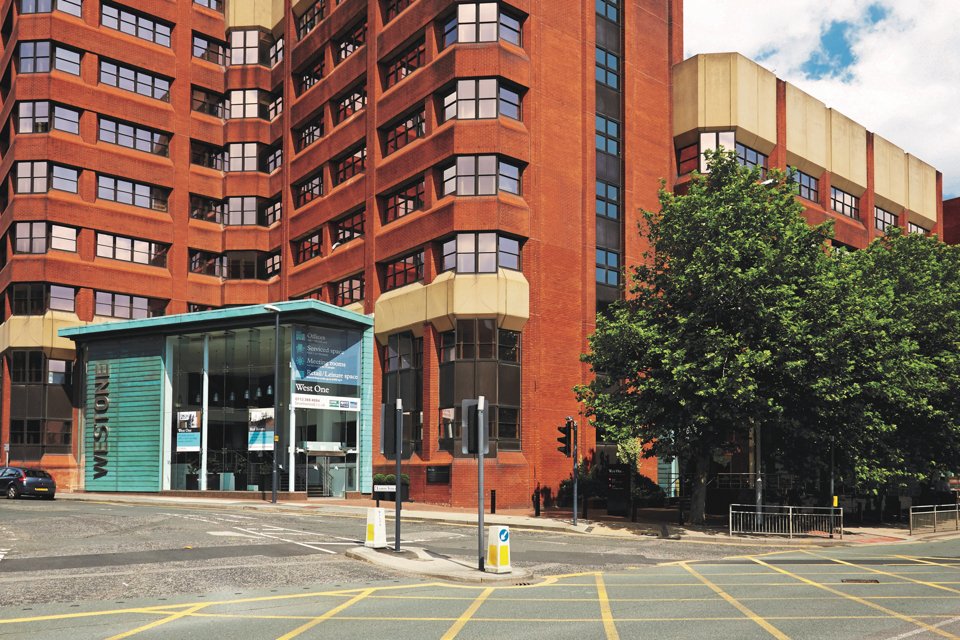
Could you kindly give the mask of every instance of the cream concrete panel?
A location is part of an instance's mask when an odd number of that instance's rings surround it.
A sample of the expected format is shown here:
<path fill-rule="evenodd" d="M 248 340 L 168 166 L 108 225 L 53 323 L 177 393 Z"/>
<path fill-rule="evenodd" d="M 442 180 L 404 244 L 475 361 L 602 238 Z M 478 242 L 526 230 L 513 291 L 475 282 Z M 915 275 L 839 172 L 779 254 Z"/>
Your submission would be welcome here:
<path fill-rule="evenodd" d="M 228 28 L 241 27 L 261 27 L 271 32 L 283 19 L 283 0 L 227 0 L 226 11 L 226 21 Z"/>
<path fill-rule="evenodd" d="M 500 328 L 518 331 L 522 329 L 529 317 L 529 285 L 522 273 L 508 270 L 501 270 L 496 274 L 456 274 L 449 272 L 441 274 L 429 285 L 413 284 L 381 295 L 375 304 L 374 329 L 377 337 L 383 344 L 390 334 L 405 330 L 411 330 L 418 335 L 427 321 L 440 331 L 452 330 L 457 317 L 496 316 Z"/>
<path fill-rule="evenodd" d="M 49 311 L 42 316 L 12 316 L 5 322 L 0 325 L 0 353 L 10 348 L 18 348 L 41 349 L 50 357 L 61 359 L 73 359 L 75 351 L 75 343 L 70 338 L 63 338 L 58 335 L 59 329 L 86 325 L 90 323 L 80 321 L 75 314 L 61 311 Z"/>
<path fill-rule="evenodd" d="M 908 196 L 907 207 L 911 212 L 911 221 L 929 229 L 936 225 L 937 215 L 936 184 L 936 170 L 928 164 L 907 153 L 908 189 Z"/>
<path fill-rule="evenodd" d="M 699 87 L 699 67 L 702 56 L 697 56 L 688 59 L 673 67 L 673 116 L 674 138 L 684 133 L 700 128 L 699 119 L 700 108 L 699 99 L 700 94 Z"/>
<path fill-rule="evenodd" d="M 831 168 L 830 151 L 829 114 L 825 104 L 787 83 L 786 90 L 786 124 L 788 161 L 802 170 L 815 176 L 819 175 L 820 170 Z"/>
<path fill-rule="evenodd" d="M 733 54 L 702 55 L 699 70 L 700 77 L 699 81 L 700 101 L 699 128 L 728 129 L 734 127 L 735 99 L 733 60 Z"/>
<path fill-rule="evenodd" d="M 734 116 L 733 123 L 737 129 L 737 139 L 744 144 L 765 153 L 769 153 L 776 144 L 776 75 L 738 53 L 733 56 L 735 90 L 732 94 L 734 101 L 732 112 Z"/>
<path fill-rule="evenodd" d="M 867 132 L 865 128 L 837 111 L 829 109 L 830 118 L 831 162 L 832 181 L 837 187 L 855 195 L 862 195 L 867 185 L 867 167 L 866 148 Z"/>
<path fill-rule="evenodd" d="M 365 314 L 363 301 L 358 301 L 360 302 L 355 302 L 348 305 L 343 306 L 342 308 L 349 311 L 363 315 Z"/>
<path fill-rule="evenodd" d="M 882 198 L 887 205 L 894 205 L 883 207 L 896 213 L 907 206 L 907 188 L 906 184 L 907 172 L 907 157 L 904 151 L 878 135 L 874 135 L 874 173 L 875 191 L 879 205 Z"/>

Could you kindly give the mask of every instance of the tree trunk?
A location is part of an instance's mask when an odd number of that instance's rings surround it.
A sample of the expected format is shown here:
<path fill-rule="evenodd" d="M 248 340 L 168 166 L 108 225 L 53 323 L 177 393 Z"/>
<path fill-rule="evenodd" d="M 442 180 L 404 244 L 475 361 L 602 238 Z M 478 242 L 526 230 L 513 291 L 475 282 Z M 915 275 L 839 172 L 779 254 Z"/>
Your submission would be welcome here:
<path fill-rule="evenodd" d="M 705 508 L 707 477 L 710 461 L 710 457 L 705 454 L 700 454 L 695 459 L 695 465 L 692 482 L 691 507 L 689 517 L 689 521 L 693 524 L 703 524 L 705 520 Z"/>

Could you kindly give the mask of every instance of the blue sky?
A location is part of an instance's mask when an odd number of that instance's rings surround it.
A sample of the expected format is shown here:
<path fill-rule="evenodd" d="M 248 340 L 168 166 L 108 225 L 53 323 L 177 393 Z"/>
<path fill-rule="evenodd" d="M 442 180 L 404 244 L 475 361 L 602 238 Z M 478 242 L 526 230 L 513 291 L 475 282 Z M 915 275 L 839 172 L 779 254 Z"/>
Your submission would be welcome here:
<path fill-rule="evenodd" d="M 960 11 L 958 0 L 724 0 L 684 0 L 685 54 L 738 50 L 800 88 L 941 171 L 944 176 L 944 198 L 960 196 L 960 118 L 956 114 L 960 100 Z"/>

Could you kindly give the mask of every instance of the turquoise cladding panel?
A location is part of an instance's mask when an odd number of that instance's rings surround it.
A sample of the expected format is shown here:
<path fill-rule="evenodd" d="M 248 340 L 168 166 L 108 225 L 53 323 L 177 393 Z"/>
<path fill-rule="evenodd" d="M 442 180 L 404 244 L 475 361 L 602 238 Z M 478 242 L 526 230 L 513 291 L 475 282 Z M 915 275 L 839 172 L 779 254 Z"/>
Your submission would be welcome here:
<path fill-rule="evenodd" d="M 161 487 L 161 448 L 163 412 L 163 361 L 164 339 L 157 337 L 138 337 L 105 342 L 92 342 L 87 345 L 86 388 L 84 412 L 85 466 L 85 490 L 92 491 L 158 492 Z"/>
<path fill-rule="evenodd" d="M 367 328 L 363 334 L 363 344 L 361 369 L 362 379 L 360 429 L 358 447 L 358 457 L 359 489 L 361 493 L 371 493 L 373 488 L 372 482 L 373 434 L 373 386 L 374 364 L 374 332 L 372 328 Z"/>

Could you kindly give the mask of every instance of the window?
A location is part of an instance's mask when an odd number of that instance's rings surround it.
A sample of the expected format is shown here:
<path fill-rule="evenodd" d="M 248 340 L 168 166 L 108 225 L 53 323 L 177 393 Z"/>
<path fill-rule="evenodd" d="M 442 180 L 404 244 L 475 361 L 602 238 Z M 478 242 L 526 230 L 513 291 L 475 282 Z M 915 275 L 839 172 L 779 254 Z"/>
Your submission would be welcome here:
<path fill-rule="evenodd" d="M 619 0 L 596 0 L 596 13 L 601 16 L 615 23 L 619 23 Z"/>
<path fill-rule="evenodd" d="M 262 156 L 259 169 L 267 174 L 272 173 L 280 168 L 282 164 L 282 145 L 278 143 L 275 147 L 266 147 Z"/>
<path fill-rule="evenodd" d="M 317 114 L 312 117 L 307 123 L 298 128 L 294 129 L 294 142 L 296 151 L 300 151 L 322 138 L 324 134 L 324 127 L 323 112 L 321 109 Z"/>
<path fill-rule="evenodd" d="M 384 67 L 384 83 L 385 89 L 393 86 L 405 78 L 424 65 L 425 61 L 425 40 L 421 39 L 395 57 L 388 61 Z"/>
<path fill-rule="evenodd" d="M 301 207 L 323 195 L 323 179 L 322 172 L 319 172 L 300 183 L 294 184 L 293 191 L 295 206 Z"/>
<path fill-rule="evenodd" d="M 45 222 L 18 222 L 13 225 L 14 236 L 13 241 L 13 249 L 16 254 L 44 254 L 50 249 L 72 252 L 77 252 L 76 244 L 77 230 L 73 228 Z"/>
<path fill-rule="evenodd" d="M 597 45 L 595 57 L 596 64 L 595 75 L 596 81 L 613 89 L 619 90 L 620 80 L 620 63 L 619 56 Z"/>
<path fill-rule="evenodd" d="M 299 265 L 311 259 L 321 256 L 322 240 L 322 234 L 319 230 L 310 235 L 294 241 L 293 251 L 294 263 Z"/>
<path fill-rule="evenodd" d="M 190 214 L 192 218 L 202 220 L 218 223 L 223 223 L 225 207 L 225 202 L 202 196 L 190 194 Z"/>
<path fill-rule="evenodd" d="M 341 62 L 351 55 L 366 43 L 367 27 L 366 20 L 364 19 L 355 24 L 336 41 L 336 62 Z"/>
<path fill-rule="evenodd" d="M 229 94 L 229 106 L 230 118 L 256 118 L 269 119 L 269 106 L 273 99 L 271 95 L 266 92 L 255 89 L 243 89 L 239 90 L 232 90 Z"/>
<path fill-rule="evenodd" d="M 520 246 L 517 240 L 491 232 L 461 233 L 443 243 L 443 254 L 442 271 L 455 271 L 459 273 L 496 273 L 498 267 L 514 270 L 520 270 Z"/>
<path fill-rule="evenodd" d="M 223 12 L 223 0 L 193 0 L 194 4 L 200 6 L 211 9 L 216 11 Z"/>
<path fill-rule="evenodd" d="M 18 283 L 10 285 L 10 295 L 11 311 L 13 315 L 42 315 L 49 310 L 53 310 L 73 312 L 75 308 L 75 290 L 71 287 L 42 283 Z"/>
<path fill-rule="evenodd" d="M 218 65 L 226 65 L 226 43 L 212 39 L 208 36 L 194 32 L 193 37 L 193 56 L 197 58 L 211 62 Z"/>
<path fill-rule="evenodd" d="M 364 172 L 365 168 L 366 152 L 366 146 L 364 144 L 334 161 L 334 184 L 338 185 L 354 176 Z"/>
<path fill-rule="evenodd" d="M 325 0 L 315 0 L 306 10 L 303 14 L 296 18 L 296 29 L 298 39 L 302 39 L 314 29 L 325 16 Z"/>
<path fill-rule="evenodd" d="M 267 105 L 267 119 L 271 121 L 283 113 L 283 95 L 276 95 Z"/>
<path fill-rule="evenodd" d="M 189 256 L 189 269 L 191 273 L 221 277 L 225 277 L 226 273 L 226 261 L 225 257 L 218 254 L 203 251 L 191 250 Z"/>
<path fill-rule="evenodd" d="M 458 319 L 454 330 L 440 334 L 439 405 L 441 409 L 441 441 L 447 440 L 452 446 L 453 440 L 459 437 L 459 410 L 462 400 L 483 395 L 490 404 L 490 438 L 498 441 L 498 448 L 504 450 L 518 450 L 520 446 L 520 387 L 521 337 L 519 332 L 498 329 L 494 318 Z"/>
<path fill-rule="evenodd" d="M 898 220 L 897 215 L 880 207 L 876 206 L 874 207 L 875 215 L 875 229 L 886 232 L 885 231 L 890 228 L 898 225 Z"/>
<path fill-rule="evenodd" d="M 80 75 L 80 66 L 82 55 L 80 52 L 57 45 L 54 54 L 54 68 L 63 72 L 78 76 Z"/>
<path fill-rule="evenodd" d="M 48 359 L 41 350 L 16 350 L 10 352 L 9 361 L 12 383 L 10 390 L 10 445 L 9 456 L 21 460 L 40 460 L 46 454 L 70 454 L 72 439 L 72 412 L 71 391 L 73 362 L 60 359 Z M 45 471 L 27 471 L 27 475 L 49 477 Z"/>
<path fill-rule="evenodd" d="M 767 167 L 768 157 L 765 155 L 736 141 L 735 146 L 737 159 L 740 165 L 750 168 L 760 168 L 763 176 Z"/>
<path fill-rule="evenodd" d="M 99 291 L 95 291 L 95 316 L 128 319 L 136 319 L 160 316 L 164 315 L 166 302 L 158 300 L 124 294 Z"/>
<path fill-rule="evenodd" d="M 261 32 L 254 30 L 236 30 L 229 33 L 230 49 L 230 65 L 244 65 L 259 64 L 261 59 L 260 50 Z"/>
<path fill-rule="evenodd" d="M 254 196 L 234 196 L 226 199 L 226 203 L 225 214 L 223 220 L 223 224 L 230 225 L 255 225 L 259 224 L 259 210 L 258 199 Z"/>
<path fill-rule="evenodd" d="M 929 229 L 927 229 L 917 224 L 912 222 L 908 222 L 908 234 L 917 234 L 926 235 L 929 233 Z"/>
<path fill-rule="evenodd" d="M 26 102 L 19 102 L 17 110 L 17 133 L 44 133 L 48 131 L 50 126 L 49 115 L 50 103 L 46 101 L 30 101 Z"/>
<path fill-rule="evenodd" d="M 483 155 L 479 156 L 458 156 L 454 164 L 443 170 L 443 195 L 455 194 L 460 196 L 479 195 L 495 195 L 498 190 L 516 194 L 520 194 L 520 166 L 493 155 Z"/>
<path fill-rule="evenodd" d="M 498 9 L 498 2 L 470 2 L 457 4 L 457 10 L 444 26 L 444 47 L 456 43 L 495 42 L 498 38 L 518 46 L 521 44 L 521 22 L 518 18 Z"/>
<path fill-rule="evenodd" d="M 405 451 L 422 451 L 422 402 L 423 388 L 422 363 L 423 339 L 415 337 L 410 331 L 390 335 L 383 350 L 382 401 L 388 406 L 395 405 L 398 399 L 402 402 L 403 414 L 403 447 Z"/>
<path fill-rule="evenodd" d="M 167 266 L 167 256 L 169 249 L 169 245 L 150 241 L 97 232 L 97 256 L 105 258 L 164 268 Z"/>
<path fill-rule="evenodd" d="M 363 274 L 358 274 L 337 282 L 333 284 L 334 292 L 334 304 L 340 306 L 354 303 L 363 300 L 364 296 L 364 278 Z"/>
<path fill-rule="evenodd" d="M 423 251 L 420 250 L 416 252 L 385 264 L 384 269 L 384 291 L 389 291 L 423 279 Z"/>
<path fill-rule="evenodd" d="M 233 280 L 256 279 L 261 280 L 270 278 L 275 272 L 268 272 L 268 268 L 274 270 L 279 267 L 279 262 L 270 254 L 266 254 L 256 251 L 228 251 L 222 257 L 225 273 L 224 278 Z"/>
<path fill-rule="evenodd" d="M 284 59 L 284 37 L 279 37 L 268 47 L 268 62 L 271 67 L 275 66 Z"/>
<path fill-rule="evenodd" d="M 798 170 L 794 170 L 793 174 L 793 178 L 796 184 L 795 190 L 799 196 L 814 202 L 819 202 L 819 180 L 808 174 Z"/>
<path fill-rule="evenodd" d="M 487 79 L 478 79 L 458 80 L 454 90 L 444 97 L 443 110 L 444 121 L 455 118 L 460 119 L 495 118 L 500 114 L 515 119 L 520 119 L 520 93 L 509 88 L 501 81 L 495 78 Z"/>
<path fill-rule="evenodd" d="M 298 95 L 303 93 L 321 81 L 324 74 L 324 59 L 323 55 L 318 55 L 312 59 L 300 70 L 294 73 L 294 77 L 296 88 Z"/>
<path fill-rule="evenodd" d="M 735 134 L 733 131 L 713 131 L 700 133 L 699 152 L 699 169 L 700 173 L 705 174 L 709 172 L 709 168 L 707 164 L 706 151 L 710 150 L 715 151 L 721 149 L 728 151 L 734 151 L 736 147 Z"/>
<path fill-rule="evenodd" d="M 39 41 L 35 42 L 21 42 L 18 51 L 18 65 L 17 70 L 20 74 L 49 72 L 51 68 L 51 43 L 48 41 Z"/>
<path fill-rule="evenodd" d="M 859 197 L 853 195 L 836 187 L 831 187 L 831 208 L 836 212 L 855 219 L 859 219 Z"/>
<path fill-rule="evenodd" d="M 424 204 L 425 181 L 422 176 L 415 181 L 387 194 L 383 200 L 383 223 L 385 224 L 423 208 Z"/>
<path fill-rule="evenodd" d="M 44 161 L 25 161 L 15 163 L 16 179 L 16 193 L 22 194 L 39 193 L 44 193 L 48 191 L 48 163 Z"/>
<path fill-rule="evenodd" d="M 263 272 L 265 277 L 268 278 L 279 275 L 281 270 L 281 256 L 278 252 L 274 254 L 270 254 L 265 257 L 263 263 Z"/>
<path fill-rule="evenodd" d="M 620 258 L 618 253 L 601 248 L 596 248 L 596 281 L 598 284 L 611 286 L 619 286 L 620 282 Z"/>
<path fill-rule="evenodd" d="M 55 129 L 66 132 L 79 135 L 79 129 L 80 111 L 66 106 L 56 104 L 53 106 L 54 116 L 53 125 Z"/>
<path fill-rule="evenodd" d="M 384 25 L 396 17 L 406 8 L 412 4 L 413 0 L 385 0 L 383 5 L 384 11 Z"/>
<path fill-rule="evenodd" d="M 172 25 L 137 12 L 111 4 L 103 3 L 101 9 L 101 21 L 104 26 L 170 48 Z"/>
<path fill-rule="evenodd" d="M 678 175 L 684 175 L 699 169 L 700 165 L 699 145 L 695 143 L 681 148 L 677 152 L 677 161 Z"/>
<path fill-rule="evenodd" d="M 262 204 L 262 216 L 264 226 L 269 226 L 279 221 L 282 215 L 282 202 L 278 195 L 276 200 L 272 201 L 268 201 Z"/>
<path fill-rule="evenodd" d="M 191 110 L 221 118 L 225 117 L 225 100 L 223 95 L 199 87 L 193 86 L 191 89 Z"/>
<path fill-rule="evenodd" d="M 361 85 L 336 100 L 335 105 L 334 118 L 335 124 L 339 124 L 365 107 L 367 99 L 366 89 Z"/>
<path fill-rule="evenodd" d="M 383 155 L 388 155 L 404 147 L 411 142 L 425 135 L 425 130 L 424 109 L 421 107 L 414 113 L 407 116 L 391 126 L 387 127 L 383 133 L 385 151 Z"/>
<path fill-rule="evenodd" d="M 335 244 L 341 244 L 364 235 L 364 209 L 360 209 L 345 216 L 335 221 L 333 228 L 332 239 Z"/>
<path fill-rule="evenodd" d="M 191 154 L 190 163 L 220 171 L 224 171 L 227 163 L 227 153 L 225 149 L 198 141 L 192 139 L 191 144 Z"/>
<path fill-rule="evenodd" d="M 228 171 L 234 172 L 251 171 L 258 171 L 258 143 L 252 142 L 243 142 L 241 143 L 230 143 L 228 146 Z"/>
<path fill-rule="evenodd" d="M 169 190 L 164 188 L 104 175 L 97 175 L 97 198 L 163 212 L 167 211 L 167 206 L 169 194 Z"/>
<path fill-rule="evenodd" d="M 42 351 L 18 351 L 11 351 L 11 361 L 10 366 L 11 378 L 11 382 L 16 383 L 42 383 L 44 379 L 44 373 L 46 368 L 45 363 L 46 358 Z"/>
<path fill-rule="evenodd" d="M 122 122 L 101 116 L 99 120 L 99 127 L 98 136 L 101 141 L 165 157 L 169 155 L 169 146 L 170 138 L 169 134 Z"/>
<path fill-rule="evenodd" d="M 77 169 L 60 165 L 51 165 L 51 188 L 72 193 L 78 193 L 78 182 L 80 171 Z"/>
<path fill-rule="evenodd" d="M 619 187 L 601 180 L 596 180 L 596 212 L 598 216 L 615 220 L 619 218 L 620 206 L 619 191 Z"/>
<path fill-rule="evenodd" d="M 615 156 L 620 156 L 620 131 L 618 122 L 598 114 L 596 117 L 596 149 L 601 152 Z"/>
<path fill-rule="evenodd" d="M 105 60 L 100 60 L 100 82 L 104 84 L 167 102 L 171 101 L 169 92 L 171 83 L 169 79 L 138 70 Z"/>

